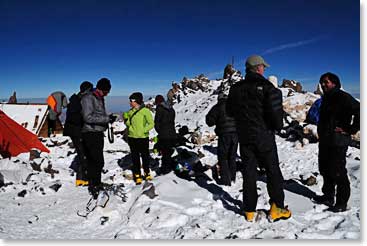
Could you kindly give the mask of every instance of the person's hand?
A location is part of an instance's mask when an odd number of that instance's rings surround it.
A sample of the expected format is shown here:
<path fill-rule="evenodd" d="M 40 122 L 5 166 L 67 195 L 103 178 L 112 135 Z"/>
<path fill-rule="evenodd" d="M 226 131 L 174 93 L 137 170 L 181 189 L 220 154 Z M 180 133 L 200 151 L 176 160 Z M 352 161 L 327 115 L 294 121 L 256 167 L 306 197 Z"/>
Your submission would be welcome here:
<path fill-rule="evenodd" d="M 111 114 L 109 116 L 110 121 L 109 119 L 109 123 L 111 123 L 115 122 L 118 116 Z"/>
<path fill-rule="evenodd" d="M 338 133 L 345 134 L 347 133 L 341 128 L 339 127 L 336 127 L 334 131 Z"/>

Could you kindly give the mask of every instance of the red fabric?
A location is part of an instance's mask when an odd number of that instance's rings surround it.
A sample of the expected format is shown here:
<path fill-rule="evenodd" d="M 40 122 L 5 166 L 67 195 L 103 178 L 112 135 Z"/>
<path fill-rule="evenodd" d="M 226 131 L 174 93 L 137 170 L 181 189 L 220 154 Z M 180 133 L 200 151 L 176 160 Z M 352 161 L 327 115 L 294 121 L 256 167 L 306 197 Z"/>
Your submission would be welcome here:
<path fill-rule="evenodd" d="M 18 156 L 21 153 L 29 152 L 33 148 L 39 149 L 40 151 L 49 153 L 50 152 L 38 139 L 37 135 L 34 134 L 26 129 L 10 118 L 2 111 L 0 109 L 0 154 L 4 157 Z"/>

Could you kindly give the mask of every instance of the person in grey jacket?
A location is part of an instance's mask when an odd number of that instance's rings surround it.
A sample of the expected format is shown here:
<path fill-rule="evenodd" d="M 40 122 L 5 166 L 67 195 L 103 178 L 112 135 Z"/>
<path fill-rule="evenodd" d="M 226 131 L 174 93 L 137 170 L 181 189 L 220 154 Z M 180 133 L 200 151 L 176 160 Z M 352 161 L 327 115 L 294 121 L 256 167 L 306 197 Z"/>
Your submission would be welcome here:
<path fill-rule="evenodd" d="M 88 93 L 81 98 L 83 123 L 84 122 L 82 129 L 82 140 L 88 165 L 87 169 L 88 177 L 88 189 L 92 196 L 96 199 L 101 188 L 101 175 L 104 164 L 103 150 L 104 144 L 104 132 L 107 128 L 109 122 L 113 122 L 115 120 L 115 116 L 109 115 L 106 112 L 104 98 L 110 91 L 111 87 L 110 80 L 106 78 L 102 78 L 97 83 L 96 89 Z"/>
<path fill-rule="evenodd" d="M 67 107 L 68 103 L 67 97 L 64 93 L 60 91 L 56 91 L 56 92 L 51 93 L 47 99 L 48 109 L 49 109 L 48 118 L 48 137 L 55 133 L 56 127 L 56 123 L 58 119 L 62 112 L 62 109 Z"/>

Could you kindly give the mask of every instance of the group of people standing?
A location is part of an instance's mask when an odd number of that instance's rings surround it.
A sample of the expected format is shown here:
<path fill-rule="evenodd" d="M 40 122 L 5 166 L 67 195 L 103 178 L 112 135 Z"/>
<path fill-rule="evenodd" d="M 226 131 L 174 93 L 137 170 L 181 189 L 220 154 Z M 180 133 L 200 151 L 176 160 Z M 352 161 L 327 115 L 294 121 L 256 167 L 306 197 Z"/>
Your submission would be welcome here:
<path fill-rule="evenodd" d="M 258 196 L 256 183 L 257 179 L 257 167 L 260 166 L 265 169 L 265 173 L 267 177 L 267 188 L 270 199 L 270 208 L 269 215 L 273 221 L 291 218 L 291 212 L 284 203 L 284 180 L 280 169 L 275 136 L 275 132 L 279 131 L 283 126 L 284 111 L 282 105 L 282 92 L 263 76 L 265 71 L 269 66 L 261 56 L 253 55 L 246 60 L 246 75 L 244 79 L 231 86 L 228 97 L 219 92 L 218 102 L 209 112 L 206 117 L 206 121 L 209 126 L 216 126 L 215 131 L 218 136 L 218 160 L 222 185 L 231 185 L 235 178 L 237 147 L 239 141 L 240 153 L 243 166 L 243 200 L 245 217 L 247 221 L 253 221 L 255 216 Z M 358 101 L 341 89 L 341 84 L 338 76 L 332 73 L 325 73 L 320 78 L 319 82 L 323 90 L 322 103 L 320 109 L 320 118 L 318 122 L 319 148 L 319 170 L 324 180 L 322 189 L 323 195 L 314 197 L 312 201 L 329 206 L 329 211 L 336 212 L 346 211 L 350 193 L 350 185 L 346 168 L 346 154 L 352 135 L 360 130 L 360 106 Z"/>
<path fill-rule="evenodd" d="M 87 80 L 81 83 L 79 93 L 72 95 L 67 106 L 66 118 L 64 128 L 64 135 L 70 137 L 76 150 L 78 162 L 76 181 L 76 186 L 88 186 L 88 190 L 94 198 L 98 197 L 99 192 L 102 188 L 101 176 L 104 163 L 103 151 L 104 143 L 104 133 L 108 127 L 108 124 L 115 122 L 118 116 L 111 114 L 107 114 L 104 97 L 108 95 L 111 89 L 110 79 L 102 78 L 97 83 L 96 88 L 93 88 L 93 84 Z M 131 109 L 127 112 L 123 113 L 123 119 L 126 126 L 127 136 L 127 141 L 130 148 L 133 163 L 132 167 L 133 179 L 137 185 L 141 184 L 143 180 L 152 180 L 150 169 L 149 140 L 149 131 L 155 127 L 158 134 L 159 142 L 159 149 L 162 154 L 162 162 L 161 173 L 167 173 L 173 169 L 171 154 L 172 156 L 176 134 L 174 122 L 175 118 L 175 112 L 170 104 L 166 103 L 162 95 L 158 95 L 155 100 L 157 106 L 157 110 L 154 121 L 150 110 L 144 105 L 143 94 L 139 92 L 134 92 L 129 96 L 129 100 Z M 141 172 L 141 165 L 143 168 L 143 175 Z"/>
<path fill-rule="evenodd" d="M 223 93 L 218 94 L 218 103 L 207 114 L 206 121 L 209 126 L 216 126 L 215 131 L 218 136 L 218 161 L 220 168 L 221 185 L 231 185 L 236 179 L 236 159 L 238 144 L 243 165 L 243 207 L 246 220 L 253 221 L 255 216 L 258 196 L 256 183 L 257 179 L 257 168 L 260 164 L 265 170 L 267 178 L 267 188 L 270 199 L 270 216 L 273 221 L 291 218 L 291 212 L 284 203 L 284 181 L 280 168 L 274 133 L 283 127 L 282 92 L 263 76 L 265 71 L 269 66 L 261 56 L 253 55 L 246 60 L 246 77 L 231 86 L 228 96 Z M 341 85 L 338 77 L 330 72 L 322 75 L 319 82 L 324 92 L 318 125 L 319 143 L 319 170 L 324 179 L 322 191 L 324 195 L 315 197 L 313 201 L 328 205 L 333 212 L 346 211 L 350 193 L 350 188 L 346 167 L 346 153 L 351 134 L 356 133 L 360 127 L 359 101 L 340 89 Z M 111 82 L 106 78 L 101 78 L 94 90 L 92 83 L 86 81 L 81 84 L 79 93 L 71 97 L 67 112 L 64 134 L 70 136 L 77 152 L 80 164 L 77 174 L 76 185 L 88 185 L 89 192 L 96 198 L 101 188 L 101 174 L 104 163 L 103 155 L 104 133 L 110 123 L 116 121 L 116 116 L 107 114 L 105 107 L 104 98 L 111 91 Z M 162 156 L 162 163 L 158 173 L 165 174 L 174 169 L 172 157 L 177 139 L 175 127 L 175 112 L 171 104 L 165 101 L 162 95 L 155 96 L 156 111 L 154 120 L 151 112 L 144 104 L 142 92 L 134 92 L 129 97 L 131 109 L 123 114 L 133 164 L 132 168 L 133 178 L 137 186 L 144 180 L 151 180 L 149 148 L 149 131 L 155 128 L 158 134 L 158 148 Z"/>

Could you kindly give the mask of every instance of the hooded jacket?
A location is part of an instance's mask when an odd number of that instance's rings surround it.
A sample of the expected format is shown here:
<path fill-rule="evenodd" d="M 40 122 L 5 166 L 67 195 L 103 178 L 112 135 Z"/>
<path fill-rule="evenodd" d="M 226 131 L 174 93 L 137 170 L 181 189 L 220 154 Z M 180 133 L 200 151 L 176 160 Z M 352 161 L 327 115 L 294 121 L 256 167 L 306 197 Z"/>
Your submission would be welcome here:
<path fill-rule="evenodd" d="M 280 130 L 283 126 L 283 119 L 282 94 L 280 90 L 274 87 L 274 85 L 258 73 L 248 72 L 244 80 L 242 80 L 233 85 L 230 90 L 227 101 L 226 108 L 228 115 L 235 118 L 240 143 L 255 143 L 265 148 L 266 146 L 271 147 L 270 140 L 274 138 L 274 130 Z"/>
<path fill-rule="evenodd" d="M 155 123 L 155 130 L 157 131 L 159 140 L 160 139 L 173 139 L 177 137 L 175 127 L 175 111 L 167 102 L 163 102 L 156 106 L 156 112 L 154 121 Z"/>
<path fill-rule="evenodd" d="M 218 136 L 227 133 L 235 133 L 236 131 L 236 123 L 233 117 L 229 117 L 226 112 L 226 99 L 224 98 L 219 100 L 217 104 L 212 107 L 206 116 L 206 122 L 208 126 L 216 126 L 215 131 L 215 132 Z"/>
<path fill-rule="evenodd" d="M 133 138 L 148 138 L 149 136 L 149 132 L 154 126 L 153 118 L 151 113 L 150 110 L 143 105 L 141 105 L 139 109 L 134 108 L 130 109 L 127 113 L 124 114 L 124 117 L 125 123 L 128 129 L 128 137 Z M 132 118 L 132 116 L 138 109 L 139 111 Z"/>
<path fill-rule="evenodd" d="M 89 92 L 81 98 L 82 114 L 84 124 L 82 128 L 82 132 L 103 132 L 108 128 L 109 117 L 106 112 L 105 107 L 104 98 L 98 95 L 94 92 Z"/>

